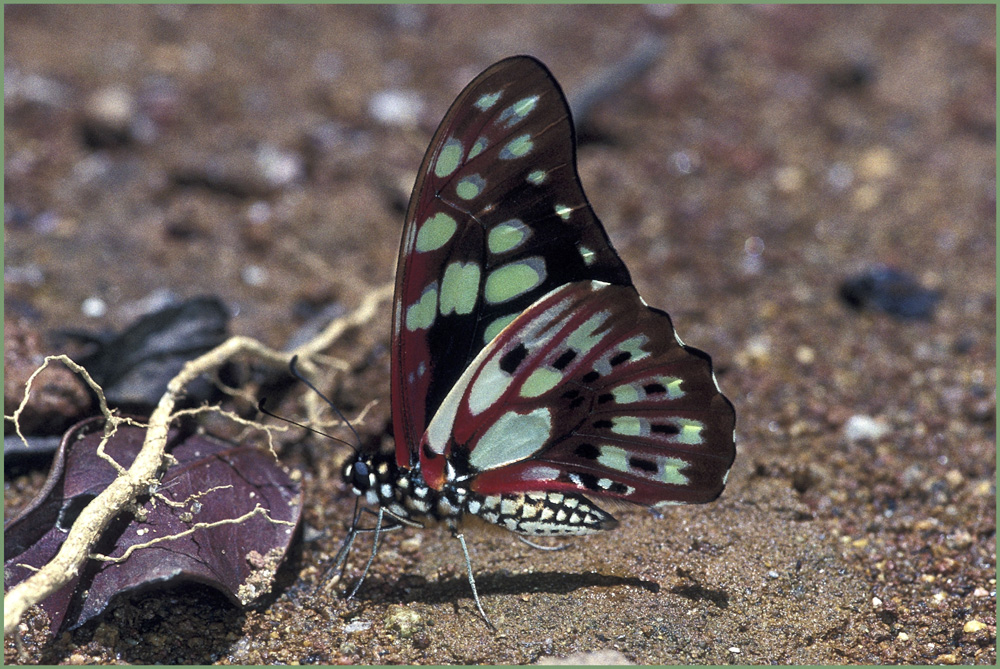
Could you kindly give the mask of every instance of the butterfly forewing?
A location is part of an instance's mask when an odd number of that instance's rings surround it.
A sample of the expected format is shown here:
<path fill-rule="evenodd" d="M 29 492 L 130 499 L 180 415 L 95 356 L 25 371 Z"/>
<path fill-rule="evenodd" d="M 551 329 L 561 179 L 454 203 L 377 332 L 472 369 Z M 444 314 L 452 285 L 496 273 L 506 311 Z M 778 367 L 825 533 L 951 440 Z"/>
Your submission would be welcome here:
<path fill-rule="evenodd" d="M 533 58 L 517 57 L 499 62 L 481 74 L 459 95 L 440 125 L 425 156 L 409 206 L 398 260 L 392 355 L 392 396 L 398 465 L 411 467 L 417 460 L 416 446 L 444 399 L 473 358 L 508 324 L 540 297 L 561 285 L 586 279 L 631 286 L 630 277 L 586 199 L 577 175 L 573 129 L 565 97 L 547 69 Z"/>
<path fill-rule="evenodd" d="M 615 286 L 597 282 L 574 282 L 552 291 L 525 311 L 478 356 L 443 403 L 424 440 L 424 477 L 431 483 L 448 475 L 437 464 L 447 459 L 456 481 L 469 480 L 471 489 L 484 495 L 522 491 L 574 491 L 648 505 L 712 501 L 721 493 L 735 455 L 733 407 L 718 389 L 708 355 L 678 342 L 668 315 L 645 305 L 632 286 Z"/>

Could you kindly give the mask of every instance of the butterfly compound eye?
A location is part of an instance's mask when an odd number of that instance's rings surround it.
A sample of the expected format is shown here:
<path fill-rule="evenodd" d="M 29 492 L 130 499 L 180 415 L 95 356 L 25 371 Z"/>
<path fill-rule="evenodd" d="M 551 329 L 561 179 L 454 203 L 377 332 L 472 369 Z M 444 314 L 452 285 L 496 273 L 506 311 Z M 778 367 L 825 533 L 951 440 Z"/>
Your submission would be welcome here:
<path fill-rule="evenodd" d="M 369 477 L 369 469 L 366 463 L 359 460 L 353 464 L 351 476 L 352 483 L 356 489 L 363 491 L 367 490 L 370 486 Z"/>

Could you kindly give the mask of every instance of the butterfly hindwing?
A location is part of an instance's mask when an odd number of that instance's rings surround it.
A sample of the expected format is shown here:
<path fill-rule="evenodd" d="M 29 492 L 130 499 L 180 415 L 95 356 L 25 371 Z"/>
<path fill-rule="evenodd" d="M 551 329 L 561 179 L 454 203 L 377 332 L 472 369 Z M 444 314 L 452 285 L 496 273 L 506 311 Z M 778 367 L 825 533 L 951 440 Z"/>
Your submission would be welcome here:
<path fill-rule="evenodd" d="M 424 477 L 432 486 L 450 476 L 457 481 L 467 480 L 472 491 L 482 494 L 540 491 L 578 492 L 648 505 L 713 501 L 721 492 L 735 455 L 733 407 L 718 389 L 708 356 L 678 341 L 668 314 L 645 305 L 633 287 L 577 281 L 554 290 L 526 310 L 476 358 L 443 403 L 425 435 L 421 460 Z"/>
<path fill-rule="evenodd" d="M 471 361 L 494 336 L 537 299 L 565 283 L 594 280 L 629 286 L 632 280 L 584 195 L 576 170 L 573 130 L 566 99 L 548 70 L 536 60 L 522 56 L 503 60 L 483 72 L 459 95 L 439 127 L 423 160 L 407 213 L 397 268 L 392 348 L 392 396 L 397 464 L 408 468 L 417 462 L 416 446 L 440 405 Z"/>

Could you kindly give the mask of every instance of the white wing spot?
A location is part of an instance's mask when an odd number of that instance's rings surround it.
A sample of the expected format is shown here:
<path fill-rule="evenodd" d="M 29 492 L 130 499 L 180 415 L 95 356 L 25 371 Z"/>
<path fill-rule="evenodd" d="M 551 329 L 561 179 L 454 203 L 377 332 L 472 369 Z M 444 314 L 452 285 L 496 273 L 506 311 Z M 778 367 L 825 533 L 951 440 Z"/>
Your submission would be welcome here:
<path fill-rule="evenodd" d="M 543 448 L 551 436 L 552 417 L 548 408 L 540 407 L 527 414 L 522 414 L 512 411 L 503 414 L 492 424 L 480 438 L 471 452 L 469 460 L 470 466 L 480 471 L 493 469 L 529 458 Z"/>

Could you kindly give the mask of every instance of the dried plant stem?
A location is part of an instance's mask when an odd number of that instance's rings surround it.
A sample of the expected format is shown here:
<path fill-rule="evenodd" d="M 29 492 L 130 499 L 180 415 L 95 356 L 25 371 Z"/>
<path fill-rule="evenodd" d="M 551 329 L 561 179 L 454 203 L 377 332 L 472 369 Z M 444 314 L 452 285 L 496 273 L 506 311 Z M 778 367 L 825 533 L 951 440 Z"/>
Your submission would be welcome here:
<path fill-rule="evenodd" d="M 352 313 L 334 321 L 319 335 L 292 353 L 277 351 L 247 337 L 233 337 L 202 356 L 186 363 L 179 374 L 171 380 L 150 418 L 143 446 L 131 465 L 82 510 L 55 557 L 30 577 L 7 592 L 4 598 L 4 635 L 13 633 L 19 621 L 31 606 L 39 603 L 62 587 L 74 577 L 91 554 L 93 547 L 111 520 L 141 495 L 146 494 L 159 482 L 157 472 L 163 461 L 170 422 L 175 417 L 174 408 L 188 384 L 200 375 L 212 371 L 238 354 L 249 354 L 264 361 L 284 366 L 294 353 L 305 359 L 328 347 L 350 328 L 365 323 L 375 315 L 379 303 L 391 294 L 392 286 L 384 286 L 369 293 L 360 307 Z"/>
<path fill-rule="evenodd" d="M 238 524 L 256 516 L 263 516 L 270 522 L 278 524 L 291 525 L 296 524 L 290 521 L 275 519 L 271 517 L 267 510 L 258 503 L 254 509 L 238 517 L 219 520 L 220 521 L 194 523 L 190 528 L 173 535 L 159 537 L 144 543 L 129 546 L 123 554 L 115 557 L 98 554 L 92 554 L 90 558 L 106 562 L 120 563 L 125 561 L 136 551 L 161 543 L 178 539 L 192 534 L 197 531 L 230 524 Z"/>

